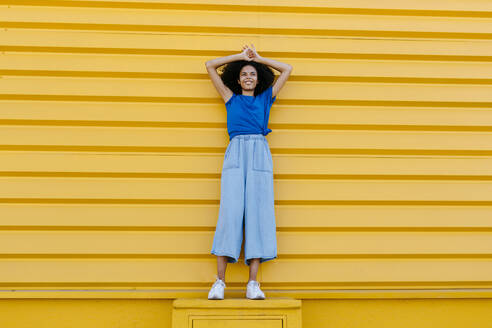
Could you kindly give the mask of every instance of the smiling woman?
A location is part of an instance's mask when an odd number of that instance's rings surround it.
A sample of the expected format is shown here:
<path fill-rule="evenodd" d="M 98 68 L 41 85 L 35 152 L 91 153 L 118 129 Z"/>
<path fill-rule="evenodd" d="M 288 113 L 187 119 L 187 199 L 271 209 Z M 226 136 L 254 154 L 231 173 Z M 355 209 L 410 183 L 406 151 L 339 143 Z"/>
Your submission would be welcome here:
<path fill-rule="evenodd" d="M 260 57 L 252 44 L 252 48 L 245 46 L 242 53 L 215 59 L 206 63 L 207 70 L 214 85 L 224 100 L 227 111 L 227 125 L 230 141 L 225 153 L 221 177 L 221 195 L 219 213 L 211 253 L 217 255 L 217 277 L 209 292 L 208 299 L 224 299 L 226 264 L 237 262 L 241 251 L 243 228 L 245 233 L 244 261 L 249 267 L 249 278 L 247 286 L 246 297 L 250 299 L 265 299 L 265 295 L 260 288 L 260 284 L 256 279 L 259 264 L 277 258 L 276 228 L 274 206 L 273 177 L 273 162 L 266 135 L 273 130 L 267 128 L 270 110 L 278 92 L 286 81 L 292 70 L 291 65 Z M 273 86 L 274 74 L 269 65 L 280 71 L 281 74 Z M 226 64 L 220 77 L 216 71 L 217 67 Z"/>

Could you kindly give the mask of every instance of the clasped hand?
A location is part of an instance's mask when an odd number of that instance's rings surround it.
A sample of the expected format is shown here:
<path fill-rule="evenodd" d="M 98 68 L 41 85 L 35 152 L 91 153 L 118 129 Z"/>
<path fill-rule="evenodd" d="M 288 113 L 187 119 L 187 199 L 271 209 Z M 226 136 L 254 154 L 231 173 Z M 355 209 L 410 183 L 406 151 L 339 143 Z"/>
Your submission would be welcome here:
<path fill-rule="evenodd" d="M 253 61 L 251 60 L 257 61 L 262 57 L 257 53 L 255 48 L 253 44 L 251 44 L 251 48 L 246 45 L 243 46 L 241 54 L 242 55 L 244 60 L 249 61 Z"/>

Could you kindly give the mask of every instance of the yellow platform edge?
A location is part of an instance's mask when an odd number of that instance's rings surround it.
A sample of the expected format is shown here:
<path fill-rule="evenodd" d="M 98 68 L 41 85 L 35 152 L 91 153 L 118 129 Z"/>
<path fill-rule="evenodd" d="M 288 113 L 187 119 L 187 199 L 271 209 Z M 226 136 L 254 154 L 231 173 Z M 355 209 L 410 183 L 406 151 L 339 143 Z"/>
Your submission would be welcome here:
<path fill-rule="evenodd" d="M 253 300 L 242 298 L 225 298 L 222 300 L 211 300 L 200 298 L 181 298 L 174 300 L 173 305 L 174 308 L 225 308 L 260 308 L 264 309 L 275 308 L 300 308 L 302 304 L 301 300 L 286 297 L 282 298 L 278 297 L 270 298 L 262 300 Z"/>
<path fill-rule="evenodd" d="M 492 289 L 447 289 L 443 290 L 350 290 L 310 291 L 280 292 L 266 291 L 267 295 L 267 299 L 274 298 L 315 299 L 473 299 L 477 298 L 488 299 L 492 299 Z M 207 295 L 207 291 L 176 291 L 154 290 L 25 290 L 5 289 L 0 291 L 0 299 L 167 299 L 190 298 L 201 299 L 206 300 Z M 245 298 L 243 291 L 226 293 L 225 299 Z"/>

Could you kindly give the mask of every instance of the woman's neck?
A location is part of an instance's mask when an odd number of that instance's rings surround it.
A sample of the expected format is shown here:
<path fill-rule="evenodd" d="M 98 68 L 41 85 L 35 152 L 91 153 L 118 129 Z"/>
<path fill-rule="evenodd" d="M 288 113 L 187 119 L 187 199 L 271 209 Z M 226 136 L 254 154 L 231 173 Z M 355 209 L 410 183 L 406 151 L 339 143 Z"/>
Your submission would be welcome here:
<path fill-rule="evenodd" d="M 247 91 L 243 89 L 242 91 L 242 95 L 247 96 L 254 96 L 254 90 L 250 91 Z"/>

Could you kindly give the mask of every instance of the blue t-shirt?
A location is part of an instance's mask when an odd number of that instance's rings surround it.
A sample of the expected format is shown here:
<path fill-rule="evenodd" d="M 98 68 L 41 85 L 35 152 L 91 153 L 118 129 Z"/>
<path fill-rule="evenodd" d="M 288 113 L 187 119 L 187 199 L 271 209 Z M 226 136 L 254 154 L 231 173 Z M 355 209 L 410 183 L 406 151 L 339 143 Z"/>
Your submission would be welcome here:
<path fill-rule="evenodd" d="M 249 96 L 238 94 L 234 94 L 225 104 L 227 111 L 227 127 L 229 135 L 229 140 L 231 140 L 234 136 L 242 134 L 261 134 L 266 135 L 273 130 L 267 128 L 268 124 L 270 109 L 277 96 L 272 99 L 272 90 L 273 86 L 271 86 L 257 96 Z"/>

